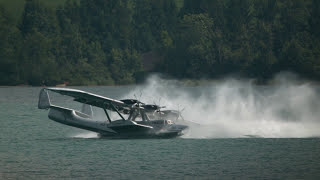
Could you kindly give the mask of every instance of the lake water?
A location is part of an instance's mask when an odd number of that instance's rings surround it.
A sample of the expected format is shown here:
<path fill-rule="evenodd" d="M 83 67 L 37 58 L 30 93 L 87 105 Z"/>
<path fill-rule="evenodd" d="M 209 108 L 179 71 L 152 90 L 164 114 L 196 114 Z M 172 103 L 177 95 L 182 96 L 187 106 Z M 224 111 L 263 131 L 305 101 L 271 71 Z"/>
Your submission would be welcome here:
<path fill-rule="evenodd" d="M 232 81 L 202 86 L 186 86 L 180 85 L 175 82 L 165 82 L 157 80 L 144 86 L 94 87 L 75 87 L 77 88 L 113 98 L 134 97 L 143 100 L 166 105 L 182 110 L 185 118 L 200 124 L 193 128 L 182 137 L 173 139 L 157 139 L 119 140 L 99 139 L 96 134 L 59 124 L 48 119 L 46 111 L 37 109 L 38 94 L 41 88 L 33 87 L 24 87 L 0 88 L 0 115 L 1 119 L 0 132 L 0 179 L 55 179 L 59 178 L 68 179 L 320 179 L 320 145 L 319 132 L 319 103 L 318 88 L 305 84 L 289 84 L 279 87 L 257 87 L 247 82 Z M 77 108 L 70 99 L 65 99 L 58 97 L 52 102 L 64 104 Z M 95 110 L 96 117 L 103 121 L 102 114 L 99 110 Z"/>

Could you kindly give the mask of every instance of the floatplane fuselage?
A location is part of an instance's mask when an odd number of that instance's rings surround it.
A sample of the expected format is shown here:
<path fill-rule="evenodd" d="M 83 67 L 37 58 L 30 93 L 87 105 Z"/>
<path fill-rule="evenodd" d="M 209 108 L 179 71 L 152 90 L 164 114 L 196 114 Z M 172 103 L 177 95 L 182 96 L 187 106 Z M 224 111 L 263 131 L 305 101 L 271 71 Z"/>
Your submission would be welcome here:
<path fill-rule="evenodd" d="M 52 120 L 70 126 L 91 131 L 98 133 L 100 137 L 123 138 L 168 138 L 180 136 L 188 126 L 180 124 L 175 124 L 173 120 L 177 120 L 181 116 L 180 112 L 173 110 L 168 110 L 160 111 L 161 106 L 145 104 L 133 99 L 117 100 L 79 90 L 66 88 L 43 88 L 40 92 L 38 106 L 39 109 L 49 109 L 48 117 Z M 73 97 L 75 101 L 83 103 L 81 111 L 59 106 L 53 105 L 50 100 L 48 91 L 50 91 Z M 92 106 L 98 107 L 103 109 L 107 117 L 107 121 L 96 121 L 93 116 Z M 110 111 L 116 112 L 119 115 L 120 119 L 112 120 L 109 115 Z M 126 119 L 123 115 L 129 116 Z"/>

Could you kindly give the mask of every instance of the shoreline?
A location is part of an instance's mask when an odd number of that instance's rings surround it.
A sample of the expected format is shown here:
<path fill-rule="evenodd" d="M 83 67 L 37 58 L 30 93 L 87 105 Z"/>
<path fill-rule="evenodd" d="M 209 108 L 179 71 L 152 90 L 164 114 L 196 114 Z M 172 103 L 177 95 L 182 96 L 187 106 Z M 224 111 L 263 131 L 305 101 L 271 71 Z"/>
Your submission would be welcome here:
<path fill-rule="evenodd" d="M 274 79 L 267 81 L 262 83 L 255 80 L 256 79 L 251 79 L 231 78 L 223 78 L 221 79 L 196 80 L 186 79 L 182 80 L 172 79 L 165 79 L 169 81 L 173 80 L 178 82 L 178 85 L 189 86 L 196 86 L 207 85 L 217 83 L 219 83 L 230 80 L 243 81 L 251 82 L 251 84 L 258 86 L 263 86 L 276 85 L 280 83 L 280 82 Z M 111 87 L 134 86 L 141 85 L 145 84 L 145 82 L 143 83 L 122 84 L 104 85 L 67 85 L 63 86 L 59 85 L 51 86 L 42 86 L 22 85 L 0 85 L 0 88 L 21 88 L 40 87 L 59 87 L 63 88 L 76 87 L 99 87 L 106 86 Z M 320 85 L 320 81 L 318 81 L 307 79 L 296 79 L 290 82 L 300 85 L 305 84 L 316 85 Z"/>
<path fill-rule="evenodd" d="M 21 88 L 25 88 L 40 87 L 58 87 L 62 88 L 75 87 L 93 87 L 108 86 L 113 87 L 124 86 L 139 85 L 137 84 L 128 84 L 126 85 L 78 85 L 62 86 L 40 86 L 24 85 L 15 85 L 9 86 L 3 85 L 5 86 L 0 86 L 0 88 L 15 88 L 13 87 Z"/>

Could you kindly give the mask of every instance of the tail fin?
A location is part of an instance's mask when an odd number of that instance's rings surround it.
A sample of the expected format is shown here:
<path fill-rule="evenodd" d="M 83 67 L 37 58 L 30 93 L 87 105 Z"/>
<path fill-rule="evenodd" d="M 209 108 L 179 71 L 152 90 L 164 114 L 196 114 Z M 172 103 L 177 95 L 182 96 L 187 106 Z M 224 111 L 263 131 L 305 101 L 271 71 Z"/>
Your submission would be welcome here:
<path fill-rule="evenodd" d="M 39 95 L 38 108 L 41 109 L 49 109 L 51 105 L 48 92 L 47 91 L 44 87 L 43 90 L 42 88 Z"/>
<path fill-rule="evenodd" d="M 83 104 L 82 107 L 81 112 L 91 117 L 93 116 L 92 106 L 87 104 Z"/>

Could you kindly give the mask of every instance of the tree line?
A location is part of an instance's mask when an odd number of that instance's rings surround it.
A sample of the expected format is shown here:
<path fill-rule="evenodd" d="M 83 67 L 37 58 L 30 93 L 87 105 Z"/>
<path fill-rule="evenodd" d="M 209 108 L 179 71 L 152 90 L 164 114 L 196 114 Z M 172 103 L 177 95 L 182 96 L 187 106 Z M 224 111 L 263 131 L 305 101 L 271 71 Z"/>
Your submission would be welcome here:
<path fill-rule="evenodd" d="M 5 7 L 0 7 L 0 85 L 16 85 L 20 84 L 39 85 L 53 85 L 67 82 L 73 85 L 102 85 L 134 83 L 145 74 L 142 58 L 143 54 L 151 52 L 160 59 L 154 67 L 153 71 L 164 73 L 176 78 L 215 78 L 234 73 L 263 80 L 271 78 L 275 73 L 285 70 L 290 70 L 310 78 L 320 80 L 320 2 L 316 0 L 243 0 L 239 1 L 229 0 L 124 0 L 66 0 L 63 5 L 56 7 L 45 6 L 41 0 L 26 0 L 24 10 L 18 23 L 14 22 Z"/>

